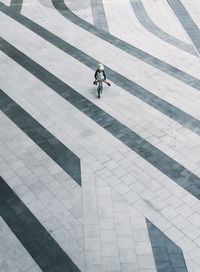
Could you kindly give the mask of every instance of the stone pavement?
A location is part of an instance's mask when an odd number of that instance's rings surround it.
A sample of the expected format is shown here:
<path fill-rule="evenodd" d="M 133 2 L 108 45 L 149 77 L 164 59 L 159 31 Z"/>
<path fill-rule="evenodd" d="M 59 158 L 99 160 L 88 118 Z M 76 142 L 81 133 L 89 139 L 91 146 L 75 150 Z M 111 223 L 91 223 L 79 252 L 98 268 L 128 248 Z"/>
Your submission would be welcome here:
<path fill-rule="evenodd" d="M 196 0 L 115 0 L 51 0 L 0 0 L 0 69 L 0 268 L 0 272 L 156 272 L 200 272 L 200 108 L 198 102 L 200 98 L 199 17 L 200 3 Z M 92 85 L 95 70 L 99 62 L 103 62 L 111 87 L 105 86 L 101 99 L 97 98 L 96 86 Z"/>

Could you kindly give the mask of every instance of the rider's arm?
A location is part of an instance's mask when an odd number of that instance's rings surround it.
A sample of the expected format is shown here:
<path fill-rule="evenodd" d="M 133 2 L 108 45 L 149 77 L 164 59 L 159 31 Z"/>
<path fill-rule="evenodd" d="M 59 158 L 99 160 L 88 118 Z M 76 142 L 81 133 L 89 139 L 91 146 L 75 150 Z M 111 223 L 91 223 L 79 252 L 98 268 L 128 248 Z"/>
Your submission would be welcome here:
<path fill-rule="evenodd" d="M 97 69 L 94 75 L 94 76 L 97 81 L 97 75 L 98 71 Z"/>
<path fill-rule="evenodd" d="M 106 80 L 106 75 L 103 69 L 103 72 L 104 80 Z"/>

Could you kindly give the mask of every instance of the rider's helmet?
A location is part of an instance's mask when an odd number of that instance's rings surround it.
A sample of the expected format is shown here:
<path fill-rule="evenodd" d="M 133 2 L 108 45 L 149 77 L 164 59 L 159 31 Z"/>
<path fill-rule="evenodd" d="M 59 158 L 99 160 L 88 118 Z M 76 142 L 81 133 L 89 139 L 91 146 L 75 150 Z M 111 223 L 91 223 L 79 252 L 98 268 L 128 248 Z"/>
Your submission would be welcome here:
<path fill-rule="evenodd" d="M 104 65 L 100 63 L 99 63 L 97 67 L 98 70 L 104 70 Z"/>

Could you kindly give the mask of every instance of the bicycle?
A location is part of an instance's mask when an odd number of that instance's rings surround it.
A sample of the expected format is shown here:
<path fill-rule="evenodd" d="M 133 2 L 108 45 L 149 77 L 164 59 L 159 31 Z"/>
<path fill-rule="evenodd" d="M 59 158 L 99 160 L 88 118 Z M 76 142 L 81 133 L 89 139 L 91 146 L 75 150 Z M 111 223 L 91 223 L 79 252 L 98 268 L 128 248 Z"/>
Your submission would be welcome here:
<path fill-rule="evenodd" d="M 98 80 L 97 93 L 98 91 L 98 98 L 100 98 L 103 91 L 103 85 L 102 80 Z"/>

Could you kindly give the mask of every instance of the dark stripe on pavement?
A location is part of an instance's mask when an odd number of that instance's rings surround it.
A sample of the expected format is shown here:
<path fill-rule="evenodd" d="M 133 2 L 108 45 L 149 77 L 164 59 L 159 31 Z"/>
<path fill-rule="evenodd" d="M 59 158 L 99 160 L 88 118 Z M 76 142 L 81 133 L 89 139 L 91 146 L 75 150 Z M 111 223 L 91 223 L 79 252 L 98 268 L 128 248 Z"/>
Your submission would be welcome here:
<path fill-rule="evenodd" d="M 147 226 L 151 243 L 152 248 L 155 262 L 156 266 L 157 272 L 186 272 L 188 271 L 186 265 L 184 257 L 181 249 L 171 240 L 148 220 L 146 219 Z"/>
<path fill-rule="evenodd" d="M 130 2 L 132 6 L 132 8 L 138 20 L 144 27 L 145 28 L 154 35 L 166 42 L 171 44 L 184 51 L 193 55 L 197 56 L 197 54 L 192 46 L 192 45 L 186 43 L 176 38 L 159 28 L 151 19 L 147 13 L 143 5 L 142 1 L 134 1 L 130 0 Z"/>
<path fill-rule="evenodd" d="M 0 215 L 12 231 L 32 257 L 41 269 L 44 272 L 81 272 L 78 268 L 68 256 L 60 247 L 52 237 L 34 216 L 24 204 L 16 195 L 2 178 L 0 176 Z"/>
<path fill-rule="evenodd" d="M 23 0 L 11 0 L 10 7 L 11 8 L 16 12 L 19 12 L 20 13 L 22 8 L 23 2 Z"/>
<path fill-rule="evenodd" d="M 162 99 L 130 80 L 126 78 L 120 74 L 107 67 L 106 68 L 107 76 L 117 85 L 132 95 L 136 96 L 137 98 L 146 103 L 157 110 L 161 112 L 168 117 L 174 120 L 181 125 L 189 129 L 200 136 L 200 121 Z M 96 69 L 97 61 L 80 50 L 76 48 L 34 22 L 22 15 L 12 12 L 8 9 L 3 8 L 3 12 L 35 33 L 55 46 L 64 52 L 70 55 L 77 60 L 83 63 L 90 68 L 94 70 Z M 2 6 L 0 2 L 0 7 Z"/>
<path fill-rule="evenodd" d="M 200 31 L 197 25 L 196 25 L 191 17 L 183 5 L 180 0 L 167 0 L 169 4 L 173 11 L 191 39 L 193 43 L 200 54 Z"/>
<path fill-rule="evenodd" d="M 101 109 L 55 76 L 54 75 L 32 60 L 27 56 L 11 45 L 0 37 L 1 50 L 6 54 L 49 87 L 90 118 L 135 152 L 154 166 L 189 192 L 200 200 L 200 178 L 195 175 L 177 162 L 168 156 L 148 142 L 117 120 Z"/>
<path fill-rule="evenodd" d="M 94 24 L 97 28 L 101 29 L 107 32 L 109 32 L 108 25 L 105 13 L 104 7 L 102 1 L 103 0 L 90 0 L 91 4 L 92 13 Z"/>
<path fill-rule="evenodd" d="M 77 156 L 56 138 L 38 122 L 23 109 L 14 101 L 6 94 L 0 89 L 0 110 L 10 119 L 29 137 L 50 157 L 67 173 L 81 186 L 80 160 Z M 13 52 L 13 56 L 15 59 L 15 52 Z M 26 57 L 22 60 L 26 62 Z"/>

